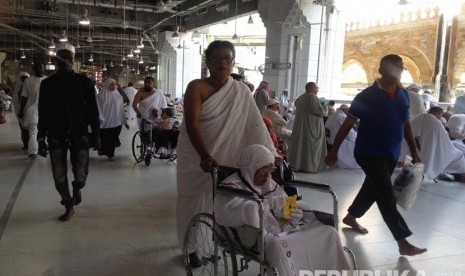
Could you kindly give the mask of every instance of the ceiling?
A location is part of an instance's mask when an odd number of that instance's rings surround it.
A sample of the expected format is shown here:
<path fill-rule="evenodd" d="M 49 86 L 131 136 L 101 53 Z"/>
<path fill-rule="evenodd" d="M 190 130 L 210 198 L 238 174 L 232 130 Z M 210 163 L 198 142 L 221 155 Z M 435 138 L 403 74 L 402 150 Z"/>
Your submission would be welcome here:
<path fill-rule="evenodd" d="M 174 31 L 178 28 L 182 32 L 195 29 L 234 18 L 239 15 L 251 13 L 257 10 L 258 0 L 185 0 L 181 1 L 169 0 L 162 1 L 158 0 L 2 0 L 2 8 L 0 8 L 0 52 L 6 52 L 9 60 L 18 60 L 25 64 L 37 60 L 46 61 L 48 57 L 48 48 L 52 40 L 56 45 L 60 44 L 59 39 L 65 31 L 69 42 L 76 47 L 76 58 L 87 63 L 91 53 L 93 58 L 93 64 L 108 64 L 112 62 L 116 64 L 126 64 L 137 63 L 138 59 L 126 57 L 127 53 L 139 44 L 142 36 L 144 46 L 141 50 L 140 56 L 144 59 L 146 65 L 154 64 L 158 61 L 156 52 L 159 33 L 165 31 Z M 78 23 L 87 14 L 91 24 L 86 26 Z M 21 60 L 22 53 L 27 57 Z M 122 55 L 128 60 L 122 61 Z"/>

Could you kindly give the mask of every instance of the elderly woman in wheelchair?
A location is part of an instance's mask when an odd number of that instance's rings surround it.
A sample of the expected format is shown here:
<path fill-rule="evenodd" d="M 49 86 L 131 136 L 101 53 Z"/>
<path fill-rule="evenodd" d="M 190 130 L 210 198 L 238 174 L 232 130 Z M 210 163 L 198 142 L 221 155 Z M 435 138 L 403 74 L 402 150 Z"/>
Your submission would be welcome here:
<path fill-rule="evenodd" d="M 271 174 L 274 169 L 274 157 L 268 149 L 260 145 L 252 145 L 245 148 L 241 154 L 239 164 L 240 171 L 221 181 L 220 187 L 224 187 L 252 192 L 254 196 L 262 201 L 263 206 L 264 244 L 264 256 L 266 263 L 276 268 L 280 275 L 293 275 L 298 274 L 300 270 L 347 270 L 351 268 L 347 260 L 337 232 L 334 227 L 323 224 L 317 217 L 317 213 L 312 211 L 306 202 L 300 201 L 295 202 L 295 198 L 288 197 L 281 186 L 271 179 Z M 260 225 L 259 205 L 254 201 L 219 193 L 214 199 L 214 213 L 216 223 L 234 230 L 234 235 L 246 247 L 252 248 L 257 246 L 259 240 L 251 235 Z"/>

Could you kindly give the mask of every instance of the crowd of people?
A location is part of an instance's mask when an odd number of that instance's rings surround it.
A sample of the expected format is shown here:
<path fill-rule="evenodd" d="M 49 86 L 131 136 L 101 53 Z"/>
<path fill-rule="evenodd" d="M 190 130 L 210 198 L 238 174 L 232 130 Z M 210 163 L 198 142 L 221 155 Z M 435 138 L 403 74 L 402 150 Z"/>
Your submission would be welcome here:
<path fill-rule="evenodd" d="M 156 143 L 156 150 L 162 157 L 177 155 L 177 187 L 176 222 L 179 244 L 182 248 L 189 221 L 198 213 L 216 211 L 218 221 L 229 226 L 240 227 L 245 225 L 256 227 L 255 209 L 242 200 L 219 198 L 213 206 L 211 170 L 219 166 L 239 167 L 240 171 L 223 182 L 223 184 L 250 191 L 270 206 L 275 220 L 280 220 L 286 194 L 271 178 L 272 170 L 284 161 L 288 162 L 292 170 L 315 174 L 335 165 L 340 168 L 364 170 L 366 177 L 343 222 L 359 233 L 367 234 L 368 230 L 357 222 L 375 202 L 398 245 L 401 255 L 416 255 L 427 251 L 409 243 L 406 238 L 412 234 L 396 207 L 391 178 L 394 169 L 405 155 L 410 155 L 414 162 L 424 162 L 426 180 L 439 178 L 465 182 L 465 104 L 460 104 L 465 98 L 457 98 L 456 108 L 445 111 L 438 106 L 438 102 L 427 89 L 420 95 L 421 85 L 413 84 L 405 88 L 399 83 L 404 64 L 399 56 L 389 54 L 381 60 L 379 70 L 381 77 L 369 87 L 357 95 L 350 105 L 343 104 L 336 108 L 335 103 L 318 97 L 319 88 L 316 82 L 306 82 L 304 93 L 295 99 L 290 99 L 289 90 L 283 90 L 278 98 L 272 97 L 270 83 L 264 79 L 256 89 L 241 76 L 232 72 L 235 65 L 235 46 L 228 41 L 213 41 L 206 50 L 205 54 L 209 77 L 191 81 L 178 105 L 184 116 L 181 124 L 176 118 L 170 97 L 157 88 L 153 77 L 145 77 L 143 89 L 137 90 L 131 82 L 124 90 L 115 80 L 107 77 L 99 91 L 90 79 L 73 71 L 74 53 L 72 46 L 57 51 L 57 72 L 45 78 L 42 64 L 34 63 L 32 76 L 25 72 L 20 72 L 11 99 L 2 94 L 2 101 L 11 101 L 19 123 L 23 145 L 31 158 L 50 155 L 53 177 L 65 211 L 58 219 L 67 222 L 74 213 L 74 207 L 82 201 L 81 189 L 85 186 L 89 164 L 89 148 L 94 146 L 98 153 L 112 159 L 121 143 L 119 137 L 123 125 L 129 129 L 128 121 L 134 120 L 143 132 L 149 132 Z M 317 219 L 312 211 L 302 205 L 294 211 L 289 228 L 269 229 L 265 243 L 267 260 L 275 265 L 283 275 L 291 274 L 293 270 L 320 267 L 331 269 L 348 269 L 339 239 L 335 230 L 318 223 L 288 231 L 297 224 L 304 225 Z M 72 194 L 68 185 L 66 158 L 69 150 L 73 169 Z M 279 245 L 284 239 L 300 257 L 289 258 Z M 312 249 L 299 245 L 299 239 L 321 237 Z M 191 266 L 201 266 L 198 251 L 188 252 Z M 333 257 L 330 263 L 320 251 L 325 251 Z"/>

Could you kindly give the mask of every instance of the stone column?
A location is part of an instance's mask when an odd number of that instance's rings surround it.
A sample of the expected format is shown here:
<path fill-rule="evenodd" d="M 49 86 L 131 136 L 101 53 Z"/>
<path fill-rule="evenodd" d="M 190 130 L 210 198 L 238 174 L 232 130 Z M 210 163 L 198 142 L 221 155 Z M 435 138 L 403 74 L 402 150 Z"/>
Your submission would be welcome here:
<path fill-rule="evenodd" d="M 162 45 L 159 56 L 158 73 L 158 87 L 167 93 L 171 94 L 173 99 L 177 97 L 182 97 L 185 92 L 187 86 L 190 81 L 201 77 L 201 46 L 193 42 L 191 33 L 180 33 L 180 38 L 173 38 L 172 36 L 173 32 L 168 31 L 160 34 L 159 37 L 159 43 Z"/>
<path fill-rule="evenodd" d="M 320 92 L 319 96 L 329 98 L 335 93 L 339 91 L 342 71 L 345 25 L 344 21 L 336 9 L 314 4 L 312 0 L 297 1 L 293 0 L 259 0 L 258 11 L 267 29 L 266 50 L 267 62 L 266 60 L 264 79 L 269 81 L 271 89 L 278 91 L 278 96 L 283 89 L 289 89 L 292 101 L 304 92 L 305 84 L 310 81 L 317 82 L 320 87 Z"/>

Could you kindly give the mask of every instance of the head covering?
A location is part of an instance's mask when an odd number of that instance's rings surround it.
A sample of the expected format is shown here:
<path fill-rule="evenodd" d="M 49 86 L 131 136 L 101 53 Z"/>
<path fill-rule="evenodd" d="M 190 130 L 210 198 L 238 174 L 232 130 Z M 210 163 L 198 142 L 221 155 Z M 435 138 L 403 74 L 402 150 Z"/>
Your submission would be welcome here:
<path fill-rule="evenodd" d="M 273 98 L 272 98 L 268 100 L 267 105 L 268 106 L 276 104 L 280 103 L 279 102 L 277 99 Z"/>
<path fill-rule="evenodd" d="M 267 81 L 261 81 L 259 85 L 255 91 L 256 92 L 258 92 L 264 89 L 264 90 L 268 92 L 268 88 L 269 84 Z"/>
<path fill-rule="evenodd" d="M 420 90 L 421 88 L 421 86 L 420 85 L 416 83 L 413 83 L 409 85 L 406 89 L 407 90 L 416 89 Z"/>
<path fill-rule="evenodd" d="M 100 112 L 101 128 L 111 128 L 119 126 L 125 123 L 124 114 L 124 104 L 123 99 L 120 93 L 115 89 L 115 91 L 111 91 L 109 88 L 110 84 L 117 82 L 113 79 L 109 77 L 103 84 L 100 93 L 96 97 L 98 107 Z"/>
<path fill-rule="evenodd" d="M 262 145 L 254 144 L 256 145 L 250 145 L 243 149 L 240 155 L 238 166 L 242 175 L 248 183 L 252 185 L 256 190 L 261 192 L 261 188 L 255 185 L 253 181 L 256 171 L 261 168 L 270 164 L 273 164 L 275 159 L 273 155 L 267 148 Z"/>

